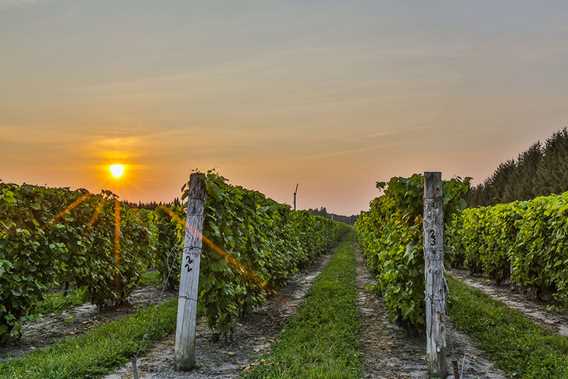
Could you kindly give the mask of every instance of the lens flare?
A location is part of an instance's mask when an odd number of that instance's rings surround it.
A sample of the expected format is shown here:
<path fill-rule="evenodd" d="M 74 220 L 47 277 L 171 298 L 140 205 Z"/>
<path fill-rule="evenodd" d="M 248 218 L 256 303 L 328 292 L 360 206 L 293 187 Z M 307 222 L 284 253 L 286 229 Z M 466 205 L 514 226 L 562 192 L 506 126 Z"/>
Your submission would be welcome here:
<path fill-rule="evenodd" d="M 174 220 L 178 224 L 185 227 L 185 231 L 195 235 L 200 233 L 203 242 L 210 250 L 212 252 L 225 259 L 228 265 L 230 266 L 248 280 L 255 283 L 267 291 L 272 291 L 267 282 L 263 280 L 254 272 L 241 263 L 232 255 L 224 250 L 198 231 L 193 229 L 188 229 L 186 223 L 174 212 L 169 208 L 165 206 L 161 206 L 160 208 Z"/>
<path fill-rule="evenodd" d="M 66 214 L 70 212 L 86 200 L 92 195 L 90 194 L 83 194 L 55 216 L 50 222 L 51 225 L 57 224 L 59 222 L 63 219 Z"/>
<path fill-rule="evenodd" d="M 120 266 L 121 258 L 120 244 L 121 230 L 121 205 L 120 201 L 116 197 L 114 208 L 115 213 L 114 236 L 114 254 L 116 268 Z"/>

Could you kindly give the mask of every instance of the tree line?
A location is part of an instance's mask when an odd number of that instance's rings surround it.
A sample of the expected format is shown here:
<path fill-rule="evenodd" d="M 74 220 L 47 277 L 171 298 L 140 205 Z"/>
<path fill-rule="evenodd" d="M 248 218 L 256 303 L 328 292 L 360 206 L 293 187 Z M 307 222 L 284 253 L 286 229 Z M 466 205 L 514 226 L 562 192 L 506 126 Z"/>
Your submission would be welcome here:
<path fill-rule="evenodd" d="M 564 128 L 550 136 L 544 143 L 537 142 L 520 154 L 516 159 L 512 159 L 500 164 L 491 176 L 482 183 L 472 188 L 468 195 L 468 203 L 471 207 L 491 205 L 510 202 L 517 200 L 528 200 L 541 195 L 557 194 L 568 191 L 568 128 Z"/>
<path fill-rule="evenodd" d="M 168 208 L 174 207 L 181 206 L 181 200 L 176 197 L 173 201 L 169 202 L 159 202 L 153 201 L 147 202 L 137 201 L 139 202 L 124 201 L 123 203 L 127 205 L 132 208 L 152 210 L 162 207 L 170 207 Z"/>
<path fill-rule="evenodd" d="M 308 209 L 307 212 L 314 215 L 325 217 L 341 222 L 352 225 L 354 224 L 357 218 L 357 215 L 348 216 L 335 214 L 333 213 L 328 213 L 326 207 L 319 207 L 321 208 Z"/>

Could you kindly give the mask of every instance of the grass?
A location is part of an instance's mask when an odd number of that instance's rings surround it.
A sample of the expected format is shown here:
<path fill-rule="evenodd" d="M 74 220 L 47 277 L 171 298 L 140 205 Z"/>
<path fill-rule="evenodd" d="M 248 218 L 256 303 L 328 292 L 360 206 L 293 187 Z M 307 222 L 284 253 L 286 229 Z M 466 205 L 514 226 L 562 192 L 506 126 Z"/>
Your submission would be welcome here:
<path fill-rule="evenodd" d="M 47 294 L 46 298 L 34 305 L 33 309 L 22 319 L 25 321 L 31 321 L 36 320 L 43 315 L 54 313 L 59 313 L 67 309 L 84 304 L 88 301 L 87 292 L 85 288 L 76 288 L 69 291 L 66 297 L 62 291 L 54 292 Z M 141 277 L 139 284 L 140 287 L 149 286 L 159 287 L 162 285 L 159 271 L 146 271 Z"/>
<path fill-rule="evenodd" d="M 87 301 L 87 291 L 83 288 L 77 288 L 68 292 L 67 296 L 61 291 L 50 293 L 46 296 L 46 298 L 34 305 L 34 306 L 30 313 L 23 318 L 27 321 L 35 320 L 44 315 L 52 313 L 58 313 L 69 308 L 81 305 Z"/>
<path fill-rule="evenodd" d="M 148 286 L 161 287 L 162 285 L 160 274 L 158 271 L 148 271 L 141 275 L 139 286 L 142 286 L 140 287 Z"/>
<path fill-rule="evenodd" d="M 252 371 L 242 375 L 247 378 L 358 378 L 361 374 L 359 347 L 359 335 L 360 323 L 357 305 L 356 274 L 356 264 L 353 246 L 353 239 L 352 235 L 338 246 L 330 262 L 316 280 L 305 302 L 291 319 L 281 334 L 271 353 L 263 359 L 263 363 Z"/>
<path fill-rule="evenodd" d="M 171 333 L 175 330 L 177 307 L 177 299 L 173 299 L 156 306 L 152 306 L 138 311 L 134 314 L 108 323 L 91 330 L 80 336 L 66 338 L 46 348 L 32 352 L 20 358 L 16 358 L 0 364 L 0 378 L 29 379 L 54 379 L 99 377 L 126 363 L 132 355 L 143 352 L 152 346 L 153 342 Z"/>
<path fill-rule="evenodd" d="M 476 339 L 484 351 L 488 353 L 497 366 L 506 372 L 509 376 L 519 378 L 568 378 L 568 338 L 558 335 L 538 325 L 519 312 L 509 308 L 503 304 L 453 278 L 449 277 L 448 282 L 450 290 L 449 315 L 457 327 Z"/>

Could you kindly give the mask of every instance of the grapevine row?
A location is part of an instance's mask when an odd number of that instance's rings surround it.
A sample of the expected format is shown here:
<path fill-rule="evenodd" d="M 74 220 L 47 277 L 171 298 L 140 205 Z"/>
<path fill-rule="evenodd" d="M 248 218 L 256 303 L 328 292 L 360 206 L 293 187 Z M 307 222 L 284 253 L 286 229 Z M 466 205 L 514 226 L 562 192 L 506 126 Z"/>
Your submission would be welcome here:
<path fill-rule="evenodd" d="M 139 209 L 117 201 L 116 196 L 107 190 L 94 195 L 86 191 L 0 183 L 0 339 L 19 335 L 22 317 L 51 290 L 67 282 L 72 286 L 86 288 L 92 302 L 101 307 L 111 307 L 124 303 L 144 272 L 153 267 L 159 268 L 164 284 L 172 289 L 177 286 L 184 227 L 184 208 L 176 203 L 151 210 Z M 345 225 L 301 211 L 293 211 L 258 192 L 229 184 L 225 178 L 211 172 L 206 175 L 207 199 L 204 238 L 212 242 L 211 246 L 205 246 L 201 270 L 200 303 L 211 327 L 218 332 L 225 333 L 231 330 L 242 315 L 261 303 L 303 265 L 326 251 L 345 231 Z M 115 229 L 116 219 L 120 227 Z"/>
<path fill-rule="evenodd" d="M 542 196 L 529 201 L 519 201 L 487 207 L 471 208 L 453 216 L 447 231 L 448 261 L 452 266 L 467 269 L 473 274 L 482 274 L 492 278 L 497 282 L 509 281 L 514 285 L 530 290 L 543 299 L 549 300 L 551 298 L 564 305 L 568 305 L 568 228 L 568 192 L 560 195 Z"/>
<path fill-rule="evenodd" d="M 421 330 L 424 325 L 424 268 L 422 223 L 423 207 L 424 176 L 416 174 L 408 178 L 398 177 L 391 178 L 388 183 L 377 183 L 378 188 L 384 191 L 382 195 L 371 202 L 369 211 L 361 213 L 355 225 L 357 236 L 370 268 L 375 272 L 377 281 L 376 289 L 383 296 L 390 318 L 407 327 Z M 449 215 L 465 206 L 463 198 L 469 187 L 469 181 L 458 178 L 443 182 L 444 204 L 444 214 Z"/>

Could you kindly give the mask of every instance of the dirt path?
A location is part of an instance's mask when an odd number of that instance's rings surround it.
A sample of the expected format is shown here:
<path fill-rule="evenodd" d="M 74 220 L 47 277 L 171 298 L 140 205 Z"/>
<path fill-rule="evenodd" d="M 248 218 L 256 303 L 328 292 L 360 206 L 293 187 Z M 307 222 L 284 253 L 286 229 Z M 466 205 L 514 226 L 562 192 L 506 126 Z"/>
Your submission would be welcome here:
<path fill-rule="evenodd" d="M 22 330 L 22 338 L 10 344 L 0 347 L 0 361 L 19 356 L 36 349 L 53 343 L 64 337 L 81 334 L 91 328 L 134 312 L 138 309 L 145 306 L 158 303 L 175 295 L 169 293 L 165 293 L 154 287 L 149 286 L 137 289 L 128 297 L 129 306 L 107 311 L 98 312 L 95 305 L 88 303 L 75 307 L 58 314 L 51 314 L 30 322 L 24 323 Z"/>
<path fill-rule="evenodd" d="M 357 247 L 357 284 L 359 292 L 358 302 L 361 314 L 361 351 L 363 355 L 363 366 L 364 378 L 382 378 L 386 379 L 405 378 L 428 378 L 425 357 L 425 349 L 426 343 L 423 337 L 409 337 L 406 331 L 389 321 L 382 299 L 365 289 L 375 282 L 365 266 L 364 258 Z M 493 365 L 473 344 L 467 336 L 455 330 L 452 325 L 449 325 L 448 336 L 449 343 L 452 353 L 449 361 L 454 359 L 459 361 L 460 369 L 465 361 L 464 378 L 505 378 L 504 374 Z"/>
<path fill-rule="evenodd" d="M 176 372 L 174 368 L 174 343 L 175 335 L 171 335 L 161 341 L 143 357 L 138 360 L 138 370 L 140 378 L 237 378 L 242 370 L 253 365 L 255 360 L 261 355 L 269 352 L 270 348 L 287 320 L 303 302 L 306 295 L 316 278 L 328 262 L 331 256 L 329 255 L 321 258 L 306 270 L 294 276 L 285 287 L 275 296 L 269 299 L 265 305 L 258 309 L 237 325 L 232 341 L 223 341 L 213 342 L 211 333 L 206 324 L 205 320 L 200 320 L 197 327 L 196 360 L 199 366 L 193 371 L 186 373 Z M 106 377 L 106 379 L 121 379 L 133 377 L 132 367 L 129 363 L 113 374 Z"/>
<path fill-rule="evenodd" d="M 499 286 L 495 285 L 491 280 L 482 278 L 472 277 L 465 271 L 457 270 L 449 270 L 450 274 L 459 279 L 468 285 L 481 291 L 492 298 L 495 299 L 520 312 L 539 324 L 552 330 L 562 336 L 568 336 L 568 315 L 562 315 L 550 312 L 546 310 L 546 305 L 537 303 L 528 299 L 522 294 L 514 291 L 507 287 Z"/>

